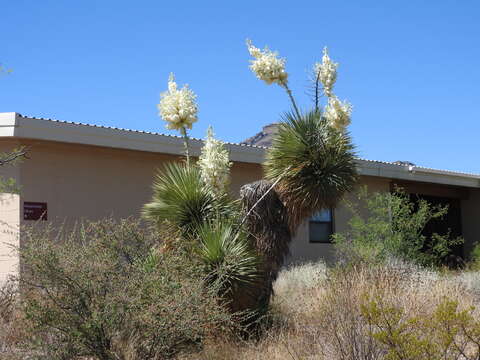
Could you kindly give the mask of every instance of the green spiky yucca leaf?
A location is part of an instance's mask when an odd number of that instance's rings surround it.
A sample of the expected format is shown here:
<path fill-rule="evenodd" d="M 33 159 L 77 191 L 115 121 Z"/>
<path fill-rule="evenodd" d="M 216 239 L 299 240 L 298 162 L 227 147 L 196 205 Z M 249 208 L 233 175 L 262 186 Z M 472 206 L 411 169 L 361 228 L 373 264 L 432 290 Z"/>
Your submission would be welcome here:
<path fill-rule="evenodd" d="M 205 221 L 219 215 L 230 216 L 235 212 L 235 203 L 230 200 L 227 195 L 218 194 L 214 194 L 212 190 L 202 182 L 199 169 L 194 166 L 189 166 L 183 163 L 170 163 L 165 165 L 164 169 L 157 174 L 153 186 L 153 196 L 152 201 L 144 206 L 143 211 L 144 217 L 155 222 L 160 223 L 166 220 L 178 226 L 186 234 L 191 234 Z"/>
<path fill-rule="evenodd" d="M 334 207 L 341 199 L 345 193 L 352 190 L 357 179 L 354 147 L 347 131 L 339 131 L 330 126 L 319 111 L 314 110 L 300 115 L 289 113 L 285 114 L 283 120 L 279 125 L 278 131 L 271 146 L 267 152 L 264 168 L 266 178 L 272 182 L 279 180 L 277 187 L 279 193 L 289 213 L 289 223 L 291 231 L 295 232 L 299 224 L 321 209 Z"/>
<path fill-rule="evenodd" d="M 222 218 L 204 223 L 198 230 L 197 234 L 199 239 L 197 252 L 202 262 L 205 264 L 208 275 L 208 281 L 217 285 L 223 295 L 234 301 L 236 296 L 231 295 L 247 291 L 249 287 L 254 286 L 259 278 L 260 274 L 259 270 L 260 258 L 252 248 L 243 231 L 236 231 L 235 226 L 230 220 Z"/>

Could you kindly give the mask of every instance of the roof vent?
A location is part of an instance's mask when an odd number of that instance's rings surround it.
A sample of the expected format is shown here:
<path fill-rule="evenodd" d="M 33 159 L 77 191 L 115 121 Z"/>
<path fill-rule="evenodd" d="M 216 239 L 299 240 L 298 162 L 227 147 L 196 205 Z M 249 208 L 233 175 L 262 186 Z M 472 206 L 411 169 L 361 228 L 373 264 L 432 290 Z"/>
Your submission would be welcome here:
<path fill-rule="evenodd" d="M 411 162 L 407 161 L 395 161 L 394 164 L 401 166 L 403 166 L 407 168 L 410 173 L 414 173 L 415 171 L 415 164 Z"/>
<path fill-rule="evenodd" d="M 400 161 L 396 161 L 392 163 L 400 166 L 407 166 L 412 167 L 416 166 L 415 164 L 409 161 L 402 161 L 398 160 Z"/>

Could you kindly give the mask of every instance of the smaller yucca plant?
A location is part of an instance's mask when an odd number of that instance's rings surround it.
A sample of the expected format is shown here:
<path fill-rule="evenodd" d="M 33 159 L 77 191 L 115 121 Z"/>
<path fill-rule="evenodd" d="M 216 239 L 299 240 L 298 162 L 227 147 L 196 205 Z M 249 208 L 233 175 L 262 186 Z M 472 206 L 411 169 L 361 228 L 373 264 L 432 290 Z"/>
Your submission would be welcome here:
<path fill-rule="evenodd" d="M 246 310 L 247 307 L 241 304 L 251 304 L 248 300 L 250 290 L 254 288 L 260 277 L 260 258 L 252 248 L 243 231 L 238 231 L 237 227 L 230 220 L 222 219 L 217 219 L 212 221 L 206 222 L 200 227 L 197 233 L 199 241 L 197 248 L 197 252 L 206 269 L 207 277 L 207 281 L 219 289 L 220 295 L 229 302 L 231 309 L 235 311 Z"/>
<path fill-rule="evenodd" d="M 331 126 L 318 110 L 314 110 L 305 114 L 287 113 L 279 125 L 278 132 L 268 152 L 264 168 L 266 178 L 273 182 L 278 181 L 277 188 L 282 200 L 287 208 L 288 212 L 290 230 L 294 233 L 300 223 L 321 209 L 334 207 L 346 192 L 351 191 L 357 179 L 354 148 L 349 135 L 345 130 L 340 131 Z"/>
<path fill-rule="evenodd" d="M 178 226 L 184 234 L 191 234 L 205 221 L 219 215 L 227 216 L 235 212 L 235 204 L 226 196 L 217 196 L 212 190 L 202 182 L 200 171 L 197 167 L 187 165 L 183 163 L 170 163 L 165 165 L 164 169 L 158 173 L 153 185 L 153 196 L 152 201 L 144 206 L 143 211 L 143 216 L 148 219 L 159 224 L 166 221 Z"/>

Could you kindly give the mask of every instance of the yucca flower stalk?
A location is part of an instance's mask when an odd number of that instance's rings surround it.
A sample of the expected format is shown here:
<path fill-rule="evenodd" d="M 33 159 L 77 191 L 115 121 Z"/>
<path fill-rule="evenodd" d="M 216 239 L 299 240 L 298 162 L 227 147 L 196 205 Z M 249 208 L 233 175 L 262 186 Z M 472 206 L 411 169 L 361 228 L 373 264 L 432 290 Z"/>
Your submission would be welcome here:
<path fill-rule="evenodd" d="M 353 163 L 354 153 L 350 138 L 345 129 L 351 122 L 352 105 L 346 101 L 340 101 L 333 91 L 337 76 L 338 63 L 331 60 L 326 46 L 323 51 L 322 61 L 315 64 L 313 68 L 313 78 L 315 90 L 314 109 L 301 114 L 287 82 L 288 77 L 285 68 L 286 59 L 278 58 L 278 53 L 267 49 L 261 50 L 255 47 L 250 40 L 247 40 L 247 46 L 250 53 L 255 59 L 251 61 L 250 67 L 257 77 L 269 84 L 276 83 L 285 88 L 294 108 L 294 114 L 287 113 L 280 124 L 279 131 L 267 153 L 267 160 L 265 164 L 266 175 L 271 184 L 266 192 L 276 189 L 284 194 L 283 199 L 291 199 L 291 231 L 294 232 L 301 219 L 324 206 L 331 206 L 340 200 L 342 194 L 352 187 L 356 176 L 355 167 Z M 320 110 L 320 86 L 328 100 L 323 111 Z M 264 198 L 265 194 L 258 199 L 244 217 L 248 217 L 253 210 Z M 310 191 L 314 194 L 322 193 L 321 197 L 309 196 Z M 312 211 L 307 210 L 309 201 Z M 319 182 L 321 177 L 327 181 Z M 302 206 L 298 201 L 304 202 Z"/>
<path fill-rule="evenodd" d="M 330 125 L 340 131 L 344 131 L 351 122 L 352 105 L 346 101 L 341 102 L 333 92 L 333 88 L 337 79 L 337 69 L 339 65 L 338 63 L 332 61 L 328 53 L 327 46 L 323 50 L 322 62 L 316 62 L 313 68 L 314 90 L 315 94 L 314 99 L 316 111 L 320 111 L 320 86 L 322 86 L 323 94 L 327 97 L 327 102 L 324 108 L 323 115 Z"/>
<path fill-rule="evenodd" d="M 257 78 L 264 81 L 269 85 L 275 83 L 284 88 L 288 95 L 295 111 L 299 115 L 299 110 L 291 90 L 288 85 L 288 74 L 285 69 L 286 59 L 278 57 L 278 52 L 271 51 L 267 46 L 262 50 L 254 46 L 251 40 L 247 39 L 247 47 L 250 54 L 255 59 L 250 61 L 251 63 L 250 68 Z"/>
<path fill-rule="evenodd" d="M 323 90 L 324 94 L 328 97 L 332 96 L 333 88 L 337 78 L 337 69 L 339 64 L 332 61 L 329 56 L 327 47 L 324 47 L 323 52 L 322 63 L 315 63 L 314 68 L 315 77 L 317 80 L 317 89 L 320 82 L 323 86 Z M 316 103 L 318 103 L 318 97 L 317 99 Z"/>
<path fill-rule="evenodd" d="M 215 138 L 214 135 L 213 128 L 209 126 L 204 144 L 202 148 L 198 163 L 197 164 L 199 167 L 202 181 L 214 191 L 214 193 L 225 194 L 227 190 L 230 180 L 230 168 L 232 164 L 229 160 L 229 152 L 225 147 L 223 142 Z"/>
<path fill-rule="evenodd" d="M 159 111 L 159 115 L 167 122 L 166 128 L 172 130 L 178 130 L 183 137 L 185 146 L 187 164 L 189 164 L 190 156 L 187 129 L 192 129 L 192 124 L 198 120 L 198 107 L 196 103 L 196 96 L 193 91 L 189 89 L 187 84 L 179 90 L 178 90 L 173 73 L 171 73 L 168 82 L 168 91 L 162 93 L 160 97 L 160 101 L 157 107 Z"/>

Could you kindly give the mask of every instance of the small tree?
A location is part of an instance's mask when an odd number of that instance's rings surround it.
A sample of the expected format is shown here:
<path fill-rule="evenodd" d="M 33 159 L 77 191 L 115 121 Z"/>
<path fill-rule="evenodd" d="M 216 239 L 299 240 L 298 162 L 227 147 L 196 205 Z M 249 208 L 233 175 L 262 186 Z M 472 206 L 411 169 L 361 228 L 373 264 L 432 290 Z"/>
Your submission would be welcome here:
<path fill-rule="evenodd" d="M 449 211 L 447 206 L 433 206 L 425 200 L 420 199 L 415 203 L 411 201 L 407 194 L 399 190 L 393 193 L 376 193 L 369 195 L 364 187 L 358 194 L 358 205 L 349 204 L 353 215 L 349 223 L 349 228 L 347 232 L 334 234 L 333 239 L 337 250 L 341 258 L 348 261 L 360 261 L 370 263 L 382 262 L 389 258 L 399 258 L 406 261 L 412 261 L 418 264 L 430 266 L 442 264 L 447 257 L 452 252 L 451 248 L 464 242 L 462 238 L 451 238 L 450 233 L 442 234 L 434 234 L 429 237 L 423 234 L 423 230 L 428 222 L 434 219 L 442 218 Z M 366 215 L 362 216 L 360 209 L 361 205 L 365 206 Z"/>

